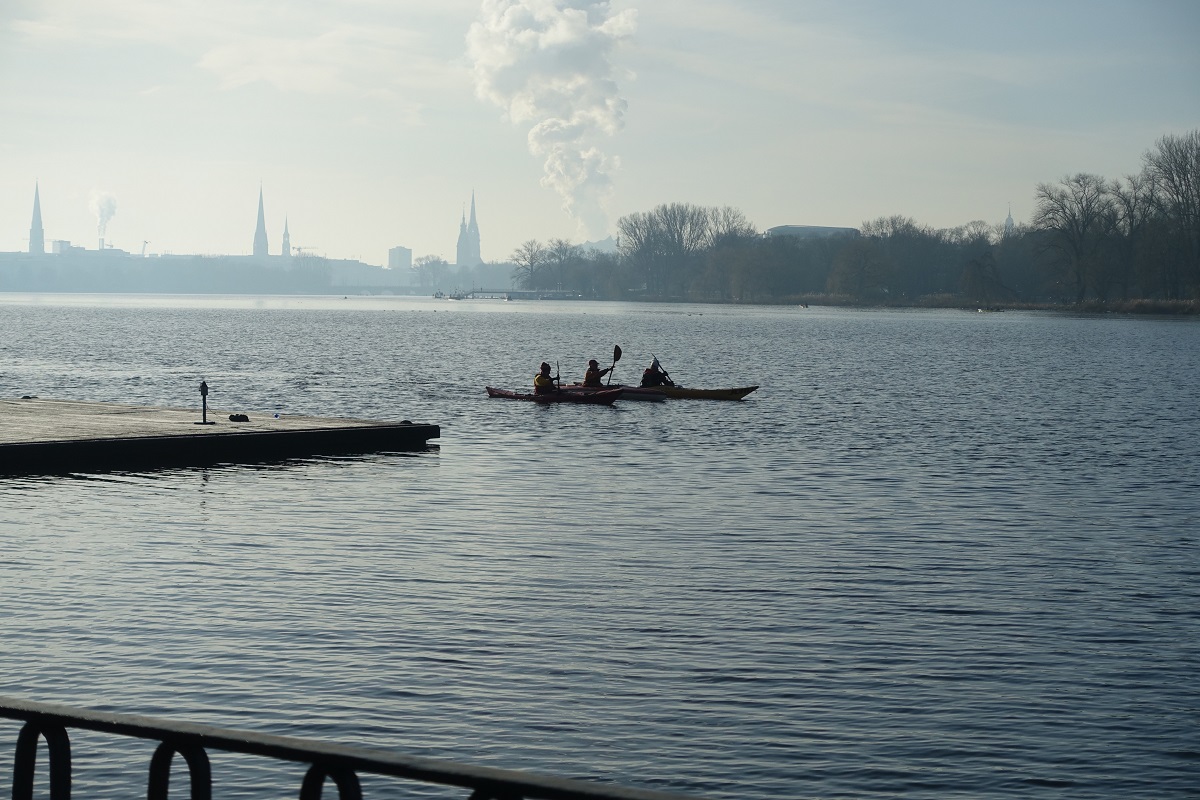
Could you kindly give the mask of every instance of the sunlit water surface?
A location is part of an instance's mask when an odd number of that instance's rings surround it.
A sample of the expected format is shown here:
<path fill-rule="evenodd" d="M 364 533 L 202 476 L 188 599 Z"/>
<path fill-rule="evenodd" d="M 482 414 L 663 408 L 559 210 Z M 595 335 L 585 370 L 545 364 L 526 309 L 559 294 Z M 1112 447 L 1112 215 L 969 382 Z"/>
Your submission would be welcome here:
<path fill-rule="evenodd" d="M 856 797 L 1194 797 L 1200 784 L 1200 323 L 1188 320 L 1008 313 L 437 301 L 422 298 L 205 298 L 0 295 L 0 395 L 196 407 L 202 378 L 220 410 L 433 422 L 443 436 L 429 451 L 267 465 L 0 480 L 0 694 L 386 748 L 396 752 L 725 798 Z M 633 381 L 655 353 L 681 384 L 762 387 L 745 401 L 554 407 L 487 399 L 484 384 L 523 389 L 543 359 L 578 379 L 589 356 L 609 363 L 614 343 L 623 348 L 616 379 Z M 95 799 L 143 793 L 147 746 L 77 733 L 76 794 Z M 216 755 L 217 797 L 292 797 L 300 776 Z M 9 773 L 16 725 L 0 724 L 0 775 Z M 370 798 L 410 796 L 400 783 L 368 781 Z"/>

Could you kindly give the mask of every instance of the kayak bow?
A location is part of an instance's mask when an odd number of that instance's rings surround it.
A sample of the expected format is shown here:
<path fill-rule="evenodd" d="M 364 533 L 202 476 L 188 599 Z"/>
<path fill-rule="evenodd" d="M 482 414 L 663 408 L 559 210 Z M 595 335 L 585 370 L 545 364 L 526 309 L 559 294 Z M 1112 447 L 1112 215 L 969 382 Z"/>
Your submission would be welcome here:
<path fill-rule="evenodd" d="M 672 398 L 722 400 L 740 400 L 758 388 L 757 386 L 740 387 L 736 388 L 710 389 L 690 388 L 679 386 L 662 385 L 664 386 L 653 387 L 654 391 L 660 391 Z"/>

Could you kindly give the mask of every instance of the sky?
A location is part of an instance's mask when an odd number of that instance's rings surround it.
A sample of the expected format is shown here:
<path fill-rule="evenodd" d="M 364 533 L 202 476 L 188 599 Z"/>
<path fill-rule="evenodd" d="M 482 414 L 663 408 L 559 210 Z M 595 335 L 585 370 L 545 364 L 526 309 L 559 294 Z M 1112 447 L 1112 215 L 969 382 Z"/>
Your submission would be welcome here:
<path fill-rule="evenodd" d="M 0 0 L 0 252 L 26 251 L 36 184 L 47 238 L 96 248 L 103 216 L 108 244 L 135 253 L 249 254 L 262 190 L 270 250 L 277 254 L 286 218 L 293 246 L 317 255 L 385 264 L 389 248 L 400 245 L 453 262 L 460 221 L 475 194 L 483 259 L 502 262 L 527 239 L 584 242 L 614 234 L 619 217 L 673 202 L 738 207 L 759 230 L 785 224 L 857 227 L 880 216 L 903 215 L 939 229 L 978 221 L 1029 220 L 1037 184 L 1083 171 L 1115 179 L 1139 171 L 1142 156 L 1160 137 L 1200 129 L 1200 4 L 1191 0 L 835 0 L 34 0 Z"/>

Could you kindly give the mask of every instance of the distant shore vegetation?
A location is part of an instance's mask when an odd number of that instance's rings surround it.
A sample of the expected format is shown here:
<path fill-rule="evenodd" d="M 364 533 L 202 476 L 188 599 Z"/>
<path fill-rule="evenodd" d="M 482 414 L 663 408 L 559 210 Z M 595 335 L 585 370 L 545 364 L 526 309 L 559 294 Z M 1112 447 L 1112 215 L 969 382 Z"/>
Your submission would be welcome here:
<path fill-rule="evenodd" d="M 1034 188 L 1035 208 L 1030 222 L 1010 225 L 973 221 L 952 229 L 936 229 L 900 215 L 866 221 L 859 230 L 823 235 L 774 235 L 758 231 L 737 208 L 670 203 L 619 218 L 616 252 L 587 249 L 564 240 L 526 241 L 510 255 L 513 285 L 525 290 L 570 291 L 590 299 L 705 302 L 899 306 L 908 307 L 1051 308 L 1138 313 L 1200 314 L 1200 131 L 1162 137 L 1143 155 L 1141 172 L 1115 179 L 1080 172 Z"/>

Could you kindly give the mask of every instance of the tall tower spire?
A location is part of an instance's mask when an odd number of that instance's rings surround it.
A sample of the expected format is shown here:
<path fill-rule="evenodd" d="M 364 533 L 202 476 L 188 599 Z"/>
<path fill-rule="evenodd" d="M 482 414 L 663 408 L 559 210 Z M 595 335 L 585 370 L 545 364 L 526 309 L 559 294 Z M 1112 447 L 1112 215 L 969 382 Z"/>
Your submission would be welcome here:
<path fill-rule="evenodd" d="M 260 185 L 260 192 L 258 206 L 258 216 L 253 248 L 253 255 L 258 256 L 264 256 L 268 255 L 268 247 L 262 189 Z"/>
<path fill-rule="evenodd" d="M 456 264 L 460 266 L 466 264 L 468 259 L 467 240 L 467 225 L 465 208 L 464 207 L 461 219 L 459 233 L 456 246 Z"/>
<path fill-rule="evenodd" d="M 281 255 L 287 257 L 291 255 L 290 237 L 287 219 L 285 215 L 285 226 L 282 239 L 282 248 Z"/>
<path fill-rule="evenodd" d="M 470 217 L 466 230 L 466 263 L 471 265 L 482 264 L 480 245 L 480 235 L 476 217 L 475 195 L 472 189 Z"/>
<path fill-rule="evenodd" d="M 29 239 L 29 253 L 34 254 L 44 254 L 45 250 L 44 233 L 40 205 L 40 196 L 38 184 L 35 181 L 35 195 L 32 220 Z"/>

